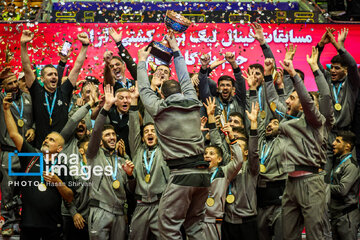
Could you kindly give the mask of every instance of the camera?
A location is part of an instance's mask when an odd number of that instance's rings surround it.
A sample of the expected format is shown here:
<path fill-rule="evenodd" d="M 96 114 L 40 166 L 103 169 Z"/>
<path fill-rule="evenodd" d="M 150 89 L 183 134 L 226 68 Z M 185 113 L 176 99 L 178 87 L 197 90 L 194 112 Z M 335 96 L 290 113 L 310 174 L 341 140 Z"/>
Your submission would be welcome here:
<path fill-rule="evenodd" d="M 22 204 L 22 203 L 21 199 L 19 195 L 17 195 L 13 197 L 11 201 L 4 205 L 5 210 L 11 210 L 16 208 L 20 208 Z"/>

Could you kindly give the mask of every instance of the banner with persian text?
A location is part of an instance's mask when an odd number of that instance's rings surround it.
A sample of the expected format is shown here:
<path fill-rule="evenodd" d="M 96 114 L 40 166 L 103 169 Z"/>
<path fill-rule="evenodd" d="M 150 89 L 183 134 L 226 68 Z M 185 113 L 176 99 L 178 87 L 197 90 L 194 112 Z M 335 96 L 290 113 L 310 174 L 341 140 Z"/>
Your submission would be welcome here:
<path fill-rule="evenodd" d="M 168 30 L 162 22 L 157 24 L 141 23 L 107 23 L 100 24 L 90 23 L 53 24 L 0 24 L 0 48 L 1 52 L 0 59 L 3 65 L 5 61 L 5 50 L 7 45 L 14 58 L 10 63 L 17 73 L 21 71 L 20 48 L 20 38 L 22 29 L 26 28 L 35 32 L 35 38 L 28 46 L 31 61 L 37 67 L 49 64 L 57 64 L 59 60 L 57 49 L 65 40 L 73 42 L 73 52 L 68 62 L 69 68 L 73 65 L 81 47 L 80 41 L 76 41 L 76 34 L 86 32 L 90 38 L 91 42 L 81 76 L 82 80 L 86 75 L 97 76 L 102 82 L 103 62 L 103 53 L 108 50 L 117 53 L 117 48 L 108 33 L 109 27 L 113 27 L 118 31 L 122 31 L 123 43 L 137 62 L 137 50 L 153 41 L 161 41 Z M 189 72 L 198 71 L 200 64 L 200 56 L 205 53 L 210 53 L 212 60 L 223 59 L 226 52 L 234 52 L 241 69 L 245 70 L 250 64 L 257 63 L 263 64 L 264 58 L 260 45 L 250 34 L 251 30 L 249 25 L 221 23 L 217 24 L 204 24 L 194 24 L 184 33 L 177 35 L 177 39 L 186 62 Z M 311 53 L 311 47 L 316 45 L 325 31 L 325 27 L 334 27 L 337 31 L 344 27 L 349 28 L 349 34 L 345 43 L 345 47 L 360 64 L 360 48 L 355 47 L 360 41 L 360 25 L 300 24 L 262 24 L 265 37 L 275 56 L 277 63 L 284 58 L 286 45 L 292 43 L 298 46 L 294 61 L 295 67 L 305 72 L 305 84 L 309 90 L 316 90 L 313 75 L 306 61 L 306 55 Z M 215 81 L 223 74 L 232 75 L 230 64 L 225 63 L 212 72 L 211 76 Z M 329 64 L 332 57 L 337 53 L 334 47 L 329 44 L 325 49 L 321 57 L 321 61 L 323 65 Z M 171 72 L 175 78 L 175 71 Z"/>

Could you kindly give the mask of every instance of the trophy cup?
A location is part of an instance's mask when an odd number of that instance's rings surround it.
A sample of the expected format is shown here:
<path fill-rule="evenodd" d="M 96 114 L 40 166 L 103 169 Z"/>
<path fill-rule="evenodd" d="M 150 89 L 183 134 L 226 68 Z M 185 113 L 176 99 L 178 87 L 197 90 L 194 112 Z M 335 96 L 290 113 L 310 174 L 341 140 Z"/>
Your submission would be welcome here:
<path fill-rule="evenodd" d="M 167 28 L 170 33 L 184 33 L 191 24 L 191 21 L 186 18 L 180 14 L 176 13 L 173 11 L 168 11 L 166 12 L 165 23 Z M 149 46 L 153 47 L 152 48 L 150 52 L 153 56 L 162 61 L 168 65 L 169 65 L 173 56 L 173 53 L 167 40 L 165 38 L 160 42 L 154 42 L 156 41 L 151 42 Z"/>

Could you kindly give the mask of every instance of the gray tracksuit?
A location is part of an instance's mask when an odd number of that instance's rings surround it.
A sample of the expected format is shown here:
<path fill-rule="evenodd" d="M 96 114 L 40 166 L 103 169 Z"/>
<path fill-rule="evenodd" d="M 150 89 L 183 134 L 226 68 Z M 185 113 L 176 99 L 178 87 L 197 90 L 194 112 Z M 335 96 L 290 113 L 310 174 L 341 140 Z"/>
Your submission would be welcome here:
<path fill-rule="evenodd" d="M 61 152 L 66 154 L 69 160 L 71 154 L 77 154 L 79 157 L 79 161 L 73 163 L 70 161 L 66 163 L 71 171 L 72 166 L 75 166 L 79 169 L 81 169 L 81 164 L 82 158 L 79 152 L 78 145 L 77 147 L 78 140 L 75 136 L 75 131 L 79 122 L 83 119 L 88 112 L 90 108 L 90 104 L 86 104 L 75 112 L 64 127 L 60 134 L 62 135 L 65 141 L 64 150 Z M 80 175 L 72 176 L 77 183 L 76 190 L 74 200 L 69 204 L 63 201 L 62 208 L 62 216 L 69 216 L 73 217 L 77 212 L 87 221 L 89 213 L 89 193 L 88 180 L 83 179 Z"/>
<path fill-rule="evenodd" d="M 351 157 L 340 165 L 341 161 L 350 155 L 346 154 L 338 158 L 334 165 L 332 175 L 332 179 L 330 187 L 331 193 L 330 211 L 333 239 L 339 240 L 347 239 L 345 240 L 357 239 L 357 232 L 360 221 L 360 214 L 358 206 L 359 198 L 359 167 L 356 160 Z"/>
<path fill-rule="evenodd" d="M 171 170 L 169 181 L 166 189 L 161 198 L 159 206 L 159 228 L 161 238 L 168 239 L 181 239 L 180 228 L 182 224 L 189 238 L 199 239 L 204 237 L 204 233 L 202 229 L 201 221 L 204 215 L 204 204 L 207 196 L 208 188 L 210 184 L 207 169 L 208 163 L 203 160 L 204 144 L 204 138 L 200 129 L 200 108 L 202 105 L 198 99 L 196 93 L 189 76 L 184 59 L 180 52 L 176 51 L 174 54 L 174 59 L 175 67 L 182 93 L 176 93 L 169 96 L 164 100 L 158 98 L 155 93 L 150 87 L 144 61 L 139 62 L 137 75 L 140 97 L 146 109 L 154 119 L 156 132 L 158 137 L 159 145 L 162 151 L 164 159 Z"/>
<path fill-rule="evenodd" d="M 257 147 L 258 145 L 258 137 L 256 131 L 252 130 L 251 129 L 248 146 L 249 150 L 248 160 L 244 162 L 241 169 L 235 178 L 231 183 L 231 191 L 235 198 L 235 202 L 230 204 L 226 203 L 225 210 L 225 214 L 224 221 L 234 224 L 239 224 L 243 223 L 243 219 L 249 217 L 257 215 L 256 202 L 256 189 L 257 181 L 259 173 L 259 159 Z"/>
<path fill-rule="evenodd" d="M 130 227 L 130 239 L 147 239 L 151 231 L 157 238 L 159 238 L 158 223 L 158 207 L 161 196 L 166 187 L 169 176 L 169 169 L 163 159 L 161 148 L 156 146 L 150 149 L 143 143 L 141 141 L 141 134 L 139 120 L 139 115 L 136 107 L 132 106 L 129 112 L 129 141 L 132 159 L 135 166 L 133 174 L 136 180 L 135 195 L 135 199 L 138 200 L 137 206 L 134 213 Z M 151 167 L 150 174 L 151 178 L 149 183 L 145 182 L 145 177 L 147 173 L 144 161 L 144 150 L 147 154 L 147 162 L 149 162 L 153 151 L 157 151 L 154 154 L 154 160 Z"/>
<path fill-rule="evenodd" d="M 7 183 L 7 182 L 16 180 L 16 177 L 8 177 L 8 153 L 12 152 L 16 149 L 15 145 L 11 139 L 7 130 L 5 122 L 4 115 L 3 107 L 1 107 L 0 112 L 0 152 L 1 170 L 3 174 L 3 180 L 1 186 L 1 193 L 2 199 L 1 210 L 1 214 L 4 218 L 5 222 L 2 229 L 12 228 L 13 224 L 16 220 L 15 215 L 13 210 L 9 210 L 4 209 L 4 204 L 7 204 L 13 198 L 13 194 L 14 188 Z M 23 100 L 23 115 L 24 127 L 18 127 L 18 132 L 25 138 L 26 131 L 33 128 L 32 102 L 30 94 L 26 93 L 20 93 Z M 20 114 L 12 102 L 10 109 L 16 124 L 19 118 L 20 120 Z M 12 160 L 12 171 L 15 171 L 20 168 L 20 163 L 18 157 L 14 156 Z M 20 98 L 14 102 L 18 107 L 21 112 L 21 98 Z M 0 93 L 0 102 L 2 103 L 5 96 L 7 96 L 3 93 Z"/>
<path fill-rule="evenodd" d="M 215 205 L 211 206 L 206 205 L 206 209 L 204 223 L 204 228 L 206 239 L 212 239 L 216 240 L 221 238 L 221 229 L 219 225 L 222 225 L 216 220 L 222 220 L 224 214 L 225 208 L 225 201 L 227 193 L 227 189 L 229 184 L 237 174 L 241 168 L 243 160 L 243 157 L 241 149 L 238 143 L 234 143 L 236 144 L 231 145 L 231 149 L 234 155 L 233 160 L 228 163 L 227 165 L 219 167 L 219 169 L 214 177 L 213 181 L 209 190 L 208 196 L 214 199 Z M 210 176 L 212 176 L 216 170 L 214 167 L 211 171 Z"/>
<path fill-rule="evenodd" d="M 299 118 L 288 120 L 284 119 L 280 124 L 279 129 L 280 133 L 279 137 L 283 147 L 283 151 L 282 155 L 284 163 L 284 168 L 285 172 L 303 171 L 318 173 L 325 163 L 325 152 L 323 146 L 326 141 L 325 126 L 326 120 L 324 116 L 320 113 L 306 89 L 303 82 L 297 74 L 293 80 L 295 89 L 297 93 L 303 109 L 297 116 Z M 304 223 L 307 230 L 307 239 L 323 239 L 324 235 L 323 222 L 323 218 L 325 210 L 325 187 L 324 178 L 322 174 L 311 174 L 306 176 L 296 177 L 289 177 L 287 181 L 282 201 L 283 213 L 282 212 L 284 239 L 299 239 L 301 234 L 301 229 L 302 225 L 300 219 L 304 219 Z M 286 112 L 286 107 L 279 102 L 273 85 L 271 76 L 265 76 L 268 98 L 268 102 L 275 102 L 279 111 Z"/>
<path fill-rule="evenodd" d="M 121 160 L 117 159 L 119 164 L 115 165 L 117 157 L 115 153 L 111 153 L 107 150 L 103 148 L 99 148 L 102 135 L 102 129 L 107 117 L 108 112 L 102 109 L 97 117 L 94 129 L 91 136 L 86 155 L 88 163 L 92 168 L 100 166 L 104 172 L 97 174 L 92 173 L 91 177 L 90 198 L 89 232 L 90 239 L 125 239 L 126 217 L 124 214 L 124 205 L 126 201 L 126 197 L 125 188 L 129 182 L 125 172 L 121 169 Z M 111 176 L 117 167 L 116 179 L 120 182 L 120 186 L 118 189 L 114 189 L 112 185 L 114 180 Z M 109 161 L 112 167 L 111 175 L 106 175 L 106 169 L 110 166 Z"/>

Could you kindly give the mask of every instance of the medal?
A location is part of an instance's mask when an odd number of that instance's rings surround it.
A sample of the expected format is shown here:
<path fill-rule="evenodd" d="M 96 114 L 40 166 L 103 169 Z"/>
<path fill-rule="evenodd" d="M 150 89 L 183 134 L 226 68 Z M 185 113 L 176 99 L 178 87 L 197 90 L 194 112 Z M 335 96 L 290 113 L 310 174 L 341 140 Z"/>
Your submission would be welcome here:
<path fill-rule="evenodd" d="M 342 107 L 340 103 L 336 103 L 334 106 L 335 110 L 339 111 L 343 108 Z"/>
<path fill-rule="evenodd" d="M 18 119 L 17 124 L 19 127 L 23 127 L 24 125 L 24 121 L 22 119 Z"/>
<path fill-rule="evenodd" d="M 261 173 L 265 173 L 266 172 L 266 168 L 264 164 L 260 164 L 260 171 Z"/>
<path fill-rule="evenodd" d="M 147 174 L 145 177 L 145 182 L 148 183 L 150 182 L 150 174 Z"/>
<path fill-rule="evenodd" d="M 51 107 L 50 109 L 49 99 L 48 101 L 48 95 L 46 91 L 45 92 L 45 98 L 46 102 L 47 110 L 49 114 L 49 124 L 51 127 L 52 123 L 52 116 L 55 105 L 57 93 L 57 90 L 56 90 L 54 95 Z"/>
<path fill-rule="evenodd" d="M 47 189 L 46 185 L 43 183 L 42 183 L 38 185 L 38 190 L 42 192 L 46 191 Z"/>
<path fill-rule="evenodd" d="M 226 201 L 226 202 L 230 204 L 234 202 L 235 200 L 235 198 L 233 194 L 229 194 L 228 196 L 227 194 Z"/>
<path fill-rule="evenodd" d="M 49 123 L 50 127 L 52 124 L 52 118 L 50 118 Z"/>
<path fill-rule="evenodd" d="M 265 120 L 266 114 L 265 110 L 262 110 L 260 114 L 260 116 L 263 120 L 264 118 Z"/>
<path fill-rule="evenodd" d="M 206 201 L 206 204 L 210 207 L 212 207 L 215 203 L 215 202 L 214 198 L 210 197 L 208 197 Z"/>
<path fill-rule="evenodd" d="M 118 180 L 114 180 L 116 181 L 113 181 L 112 185 L 114 189 L 119 189 L 120 185 L 120 181 Z"/>
<path fill-rule="evenodd" d="M 276 109 L 276 103 L 275 102 L 271 102 L 270 104 L 270 108 L 274 113 Z"/>

